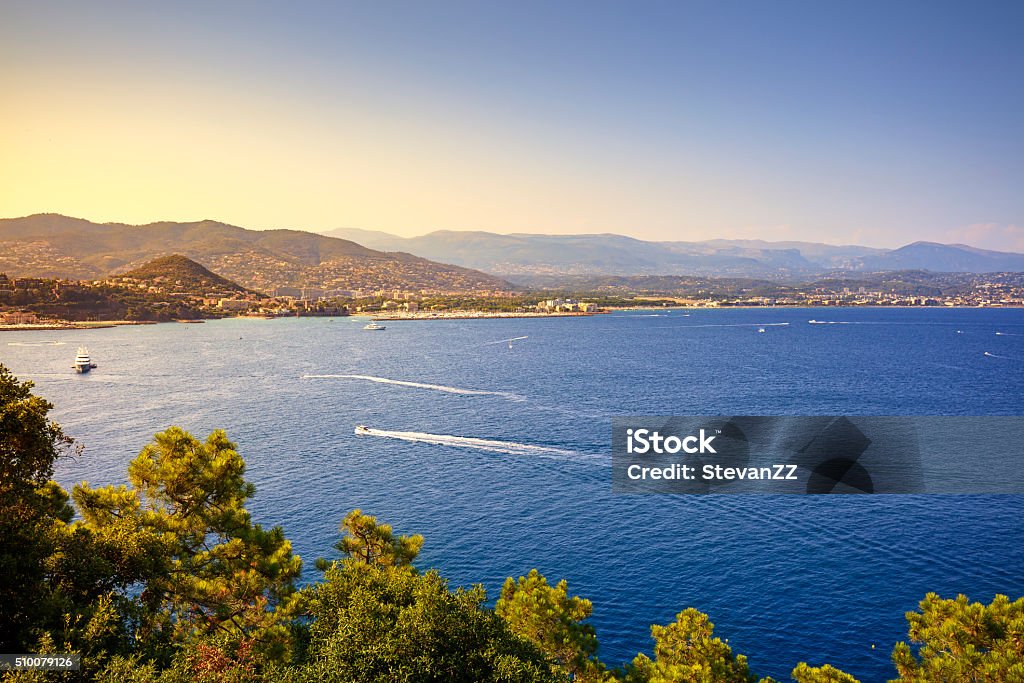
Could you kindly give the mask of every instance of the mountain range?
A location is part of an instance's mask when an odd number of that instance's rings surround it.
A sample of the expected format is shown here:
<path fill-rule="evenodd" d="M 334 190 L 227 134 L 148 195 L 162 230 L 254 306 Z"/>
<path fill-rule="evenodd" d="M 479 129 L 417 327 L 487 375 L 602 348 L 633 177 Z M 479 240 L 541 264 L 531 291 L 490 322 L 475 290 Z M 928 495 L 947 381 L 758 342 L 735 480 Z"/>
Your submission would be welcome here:
<path fill-rule="evenodd" d="M 372 291 L 390 289 L 466 292 L 508 290 L 512 286 L 498 278 L 472 269 L 439 263 L 406 253 L 383 253 L 348 240 L 297 230 L 255 231 L 210 220 L 194 222 L 161 222 L 138 226 L 115 223 L 100 224 L 56 214 L 39 214 L 22 218 L 0 219 L 0 271 L 10 275 L 78 279 L 93 279 L 129 271 L 158 257 L 177 253 L 189 257 L 222 276 L 253 290 L 270 293 L 280 286 Z"/>
<path fill-rule="evenodd" d="M 756 240 L 648 241 L 612 234 L 568 235 L 504 234 L 474 231 L 438 231 L 417 237 L 405 238 L 382 232 L 353 229 L 336 229 L 325 234 L 349 239 L 375 249 L 398 250 L 487 272 L 523 284 L 555 284 L 560 276 L 627 275 L 682 275 L 785 278 L 812 277 L 835 271 L 871 272 L 905 270 L 928 270 L 936 272 L 1024 272 L 1024 254 L 989 251 L 963 245 L 918 242 L 895 249 L 882 249 L 851 245 L 841 246 L 808 242 L 772 242 Z"/>
<path fill-rule="evenodd" d="M 13 276 L 95 279 L 132 270 L 158 257 L 179 253 L 249 289 L 271 294 L 280 287 L 373 292 L 380 290 L 467 292 L 506 291 L 517 287 L 564 287 L 582 278 L 605 276 L 705 276 L 805 280 L 828 274 L 916 270 L 956 273 L 1024 272 L 1024 254 L 990 251 L 964 245 L 917 242 L 895 249 L 792 241 L 774 242 L 756 240 L 648 241 L 615 234 L 566 235 L 502 234 L 479 231 L 438 231 L 410 238 L 369 230 L 341 229 L 320 234 L 297 230 L 250 230 L 216 221 L 160 222 L 137 226 L 118 223 L 97 223 L 55 214 L 39 214 L 22 218 L 0 219 L 0 271 Z"/>

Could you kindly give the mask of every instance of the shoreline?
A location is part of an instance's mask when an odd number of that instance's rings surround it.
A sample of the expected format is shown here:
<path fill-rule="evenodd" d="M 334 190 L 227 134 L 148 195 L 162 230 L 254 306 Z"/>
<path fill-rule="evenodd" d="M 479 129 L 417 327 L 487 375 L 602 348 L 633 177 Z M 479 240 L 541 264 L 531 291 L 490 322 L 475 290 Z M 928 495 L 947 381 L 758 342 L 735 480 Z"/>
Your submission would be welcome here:
<path fill-rule="evenodd" d="M 918 309 L 925 310 L 984 309 L 1021 310 L 1024 306 L 1017 305 L 977 306 L 944 306 L 871 305 L 836 306 L 806 305 L 760 306 L 739 305 L 735 306 L 675 306 L 635 306 L 610 308 L 594 312 L 517 312 L 497 311 L 405 312 L 353 312 L 346 316 L 265 316 L 261 315 L 229 316 L 190 320 L 154 321 L 120 321 L 116 320 L 98 321 L 54 322 L 31 324 L 0 324 L 0 332 L 81 330 L 110 328 L 123 326 L 154 325 L 166 323 L 197 324 L 212 320 L 239 319 L 272 320 L 296 317 L 358 317 L 384 321 L 415 321 L 481 319 L 517 319 L 540 318 L 587 317 L 632 311 L 699 311 L 736 309 L 751 310 L 780 310 L 820 309 L 824 310 L 859 309 Z"/>
<path fill-rule="evenodd" d="M 453 311 L 449 312 L 386 313 L 375 312 L 365 313 L 351 313 L 350 317 L 367 317 L 377 320 L 392 321 L 415 320 L 442 320 L 465 319 L 509 318 L 539 318 L 562 317 L 586 317 L 607 314 L 611 311 L 583 312 L 504 312 L 496 311 L 492 312 L 484 311 Z"/>
<path fill-rule="evenodd" d="M 83 322 L 49 323 L 6 325 L 0 325 L 0 332 L 19 331 L 49 331 L 95 329 L 99 329 L 123 326 L 142 325 L 152 325 L 159 324 L 155 321 L 81 321 Z"/>

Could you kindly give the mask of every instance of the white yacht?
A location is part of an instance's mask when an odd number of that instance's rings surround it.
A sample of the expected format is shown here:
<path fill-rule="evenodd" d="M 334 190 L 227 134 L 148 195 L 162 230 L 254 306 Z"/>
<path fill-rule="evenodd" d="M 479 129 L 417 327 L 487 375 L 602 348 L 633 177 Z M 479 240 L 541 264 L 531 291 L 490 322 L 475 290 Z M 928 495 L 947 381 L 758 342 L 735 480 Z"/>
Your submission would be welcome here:
<path fill-rule="evenodd" d="M 87 373 L 92 369 L 97 368 L 96 364 L 92 363 L 88 351 L 86 347 L 79 347 L 73 367 L 78 373 L 82 374 Z"/>
<path fill-rule="evenodd" d="M 382 331 L 386 329 L 386 326 L 380 325 L 375 322 L 371 322 L 362 328 L 363 330 L 376 331 Z"/>

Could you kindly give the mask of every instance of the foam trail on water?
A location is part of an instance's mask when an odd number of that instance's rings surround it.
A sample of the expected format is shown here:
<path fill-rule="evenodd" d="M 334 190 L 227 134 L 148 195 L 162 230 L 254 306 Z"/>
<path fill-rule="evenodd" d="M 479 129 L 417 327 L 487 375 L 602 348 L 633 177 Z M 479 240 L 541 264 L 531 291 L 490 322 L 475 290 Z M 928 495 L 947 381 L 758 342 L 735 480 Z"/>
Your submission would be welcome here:
<path fill-rule="evenodd" d="M 39 342 L 8 342 L 8 346 L 37 347 L 66 345 L 64 341 L 41 341 Z"/>
<path fill-rule="evenodd" d="M 517 395 L 505 392 L 461 388 L 449 386 L 393 379 L 384 377 L 350 374 L 305 374 L 302 379 L 352 379 L 392 385 L 431 390 L 463 395 L 486 395 L 499 396 L 513 400 L 524 400 Z"/>
<path fill-rule="evenodd" d="M 515 341 L 523 340 L 528 338 L 528 334 L 527 336 L 522 336 L 505 339 L 487 342 L 482 345 L 493 345 L 498 344 L 509 343 Z"/>
<path fill-rule="evenodd" d="M 1021 359 L 1011 357 L 994 354 L 986 351 L 982 355 L 992 358 L 1015 361 L 1019 361 Z"/>
<path fill-rule="evenodd" d="M 579 456 L 583 454 L 574 451 L 547 446 L 543 446 L 496 440 L 450 435 L 377 429 L 365 427 L 357 427 L 355 433 L 360 436 L 371 436 L 395 439 L 406 441 L 479 450 L 515 455 L 566 456 Z"/>
<path fill-rule="evenodd" d="M 998 336 L 1024 336 L 1018 333 L 1009 333 L 998 331 L 994 332 Z"/>
<path fill-rule="evenodd" d="M 758 327 L 781 326 L 787 326 L 791 324 L 788 322 L 777 322 L 773 323 L 745 323 L 723 324 L 708 324 L 686 325 L 678 326 L 683 329 L 694 328 L 727 327 Z"/>

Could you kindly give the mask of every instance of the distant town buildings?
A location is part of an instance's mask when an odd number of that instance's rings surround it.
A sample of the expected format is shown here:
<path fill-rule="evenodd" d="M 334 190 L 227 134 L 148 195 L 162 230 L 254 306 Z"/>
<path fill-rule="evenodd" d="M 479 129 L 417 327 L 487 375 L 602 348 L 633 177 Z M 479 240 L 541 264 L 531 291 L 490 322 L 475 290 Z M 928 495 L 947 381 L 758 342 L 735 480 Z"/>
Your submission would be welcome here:
<path fill-rule="evenodd" d="M 226 311 L 243 311 L 247 310 L 251 307 L 252 302 L 242 299 L 235 299 L 221 298 L 218 303 L 219 308 Z"/>
<path fill-rule="evenodd" d="M 38 323 L 38 317 L 35 313 L 23 311 L 7 311 L 5 312 L 0 312 L 0 324 L 15 325 L 29 325 Z"/>
<path fill-rule="evenodd" d="M 591 313 L 599 311 L 596 303 L 578 301 L 573 299 L 563 299 L 559 298 L 539 302 L 536 307 L 539 312 L 576 312 Z"/>

